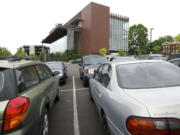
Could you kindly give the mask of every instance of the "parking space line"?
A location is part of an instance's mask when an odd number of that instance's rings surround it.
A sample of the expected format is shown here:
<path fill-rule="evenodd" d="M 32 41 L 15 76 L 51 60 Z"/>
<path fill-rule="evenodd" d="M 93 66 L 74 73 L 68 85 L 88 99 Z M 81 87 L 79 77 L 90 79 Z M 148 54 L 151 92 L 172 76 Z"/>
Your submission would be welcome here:
<path fill-rule="evenodd" d="M 78 88 L 80 89 L 76 89 L 76 91 L 82 91 L 90 89 L 88 88 Z M 69 92 L 74 90 L 72 89 L 69 89 L 65 90 L 60 90 L 60 92 Z"/>
<path fill-rule="evenodd" d="M 74 135 L 80 135 L 79 126 L 78 118 L 77 109 L 76 95 L 75 83 L 74 78 L 74 77 L 73 75 L 73 103 L 74 117 Z"/>

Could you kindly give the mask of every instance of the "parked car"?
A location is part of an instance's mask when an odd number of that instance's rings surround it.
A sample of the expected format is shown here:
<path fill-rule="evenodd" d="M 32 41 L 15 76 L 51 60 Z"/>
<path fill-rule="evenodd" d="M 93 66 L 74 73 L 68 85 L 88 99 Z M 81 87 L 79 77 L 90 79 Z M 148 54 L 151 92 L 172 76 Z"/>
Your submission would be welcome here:
<path fill-rule="evenodd" d="M 44 64 L 36 61 L 22 60 L 14 57 L 9 60 L 0 60 L 0 134 L 7 135 L 48 135 L 48 126 L 49 112 L 53 106 L 55 99 L 60 99 L 59 90 L 59 85 L 58 80 L 53 72 Z"/>
<path fill-rule="evenodd" d="M 81 59 L 75 59 L 77 60 L 73 60 L 72 63 L 73 64 L 79 64 L 81 61 Z"/>
<path fill-rule="evenodd" d="M 118 62 L 106 63 L 100 66 L 95 73 L 94 78 L 91 78 L 89 82 L 91 100 L 95 102 L 99 114 L 102 121 L 104 130 L 106 135 L 160 135 L 158 134 L 164 135 L 168 134 L 179 135 L 180 133 L 180 94 L 180 69 L 177 67 L 165 61 L 154 60 L 150 61 L 146 60 L 144 61 Z"/>
<path fill-rule="evenodd" d="M 174 53 L 170 54 L 170 55 L 167 60 L 168 61 L 172 60 L 173 59 L 180 58 L 180 53 Z"/>
<path fill-rule="evenodd" d="M 171 63 L 179 67 L 180 67 L 180 58 L 176 58 L 178 59 L 173 59 L 169 61 Z"/>
<path fill-rule="evenodd" d="M 137 60 L 133 57 L 129 56 L 124 56 L 120 57 L 121 56 L 117 57 L 116 57 L 111 60 L 113 62 L 117 61 L 118 62 L 122 62 L 131 61 L 135 61 Z"/>
<path fill-rule="evenodd" d="M 48 62 L 44 63 L 52 70 L 52 72 L 58 71 L 60 73 L 56 76 L 59 78 L 59 83 L 61 84 L 65 84 L 66 83 L 67 75 L 67 68 L 63 62 L 59 61 L 50 61 L 52 62 Z"/>
<path fill-rule="evenodd" d="M 89 56 L 84 56 L 82 59 L 81 63 L 80 64 L 80 78 L 83 79 L 84 83 L 84 86 L 88 86 L 89 84 L 89 78 L 93 76 L 94 72 L 94 70 L 95 70 L 102 64 L 106 62 L 107 62 L 107 58 L 103 56 L 97 55 L 87 55 Z"/>

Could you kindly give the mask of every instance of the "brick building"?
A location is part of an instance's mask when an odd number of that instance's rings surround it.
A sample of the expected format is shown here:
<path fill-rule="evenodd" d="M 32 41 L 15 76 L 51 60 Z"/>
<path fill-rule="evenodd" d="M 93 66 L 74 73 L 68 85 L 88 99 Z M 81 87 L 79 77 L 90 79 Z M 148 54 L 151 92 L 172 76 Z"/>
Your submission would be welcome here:
<path fill-rule="evenodd" d="M 55 42 L 65 36 L 67 36 L 67 50 L 74 49 L 76 53 L 81 53 L 84 55 L 86 55 L 90 53 L 98 53 L 99 49 L 103 48 L 107 48 L 107 52 L 116 52 L 121 49 L 125 51 L 128 51 L 128 37 L 129 19 L 128 17 L 117 15 L 119 14 L 114 14 L 110 13 L 110 8 L 106 6 L 92 2 L 89 4 L 84 8 L 64 25 L 60 24 L 55 27 L 49 34 L 46 38 L 42 40 L 42 43 L 47 43 L 51 44 L 51 43 Z"/>
<path fill-rule="evenodd" d="M 162 45 L 163 49 L 163 53 L 166 54 L 175 53 L 179 52 L 180 48 L 180 42 L 164 42 Z"/>

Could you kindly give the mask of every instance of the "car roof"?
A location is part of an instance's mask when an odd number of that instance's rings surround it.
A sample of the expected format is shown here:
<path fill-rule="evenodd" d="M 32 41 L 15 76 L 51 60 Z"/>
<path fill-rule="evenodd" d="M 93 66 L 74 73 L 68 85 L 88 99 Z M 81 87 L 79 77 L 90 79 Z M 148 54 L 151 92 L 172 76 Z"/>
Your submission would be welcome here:
<path fill-rule="evenodd" d="M 127 61 L 123 62 L 115 61 L 109 62 L 113 65 L 126 64 L 132 64 L 145 63 L 168 63 L 168 62 L 161 60 L 137 60 L 133 61 Z"/>
<path fill-rule="evenodd" d="M 32 65 L 41 64 L 43 63 L 36 61 L 24 60 L 12 61 L 4 60 L 0 60 L 0 68 L 19 68 Z"/>

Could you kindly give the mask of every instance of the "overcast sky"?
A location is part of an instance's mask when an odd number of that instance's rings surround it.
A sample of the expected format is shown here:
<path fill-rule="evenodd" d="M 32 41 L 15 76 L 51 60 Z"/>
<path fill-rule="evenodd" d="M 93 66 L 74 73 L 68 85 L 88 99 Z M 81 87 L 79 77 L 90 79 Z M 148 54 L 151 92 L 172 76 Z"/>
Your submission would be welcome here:
<path fill-rule="evenodd" d="M 90 0 L 0 0 L 0 46 L 7 47 L 12 53 L 16 52 L 17 48 L 23 45 L 28 45 L 41 44 L 42 39 L 46 37 L 52 28 L 54 28 L 55 24 L 60 23 L 64 24 L 83 8 L 92 1 Z M 154 40 L 161 36 L 168 35 L 176 36 L 180 31 L 180 6 L 179 8 L 180 2 L 179 0 L 94 0 L 93 2 L 99 3 L 110 7 L 111 12 L 130 17 L 130 25 L 141 23 L 149 29 L 152 27 L 154 28 L 153 33 L 153 40 Z"/>

